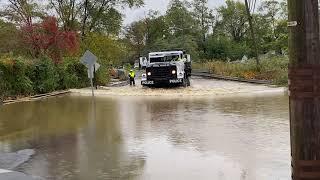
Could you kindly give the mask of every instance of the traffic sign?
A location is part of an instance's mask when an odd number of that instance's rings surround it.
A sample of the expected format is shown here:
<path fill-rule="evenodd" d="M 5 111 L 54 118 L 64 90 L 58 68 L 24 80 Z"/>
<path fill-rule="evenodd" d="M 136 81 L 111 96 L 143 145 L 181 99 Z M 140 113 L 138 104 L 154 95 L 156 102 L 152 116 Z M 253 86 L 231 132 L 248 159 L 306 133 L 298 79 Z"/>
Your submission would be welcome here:
<path fill-rule="evenodd" d="M 88 77 L 90 80 L 92 91 L 92 96 L 94 96 L 93 80 L 92 80 L 94 77 L 94 72 L 95 72 L 99 69 L 101 65 L 98 63 L 97 62 L 98 58 L 91 52 L 88 49 L 84 54 L 80 60 L 81 63 L 85 65 L 88 69 Z"/>
<path fill-rule="evenodd" d="M 82 57 L 80 61 L 82 64 L 86 65 L 87 69 L 88 68 L 96 63 L 97 59 L 98 59 L 93 53 L 88 50 L 87 50 Z"/>
<path fill-rule="evenodd" d="M 102 66 L 98 63 L 96 63 L 88 67 L 88 78 L 93 79 L 94 77 L 94 72 L 95 72 Z"/>
<path fill-rule="evenodd" d="M 102 66 L 98 63 L 95 63 L 94 66 L 95 72 Z"/>

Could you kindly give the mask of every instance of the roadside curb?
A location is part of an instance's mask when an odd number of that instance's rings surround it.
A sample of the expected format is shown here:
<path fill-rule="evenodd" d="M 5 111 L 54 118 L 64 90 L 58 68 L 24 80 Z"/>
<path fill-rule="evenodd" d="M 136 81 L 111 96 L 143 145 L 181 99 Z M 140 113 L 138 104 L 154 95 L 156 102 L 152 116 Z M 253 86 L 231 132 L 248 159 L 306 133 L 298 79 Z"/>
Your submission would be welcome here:
<path fill-rule="evenodd" d="M 53 97 L 66 94 L 71 92 L 69 91 L 71 90 L 66 90 L 64 91 L 58 91 L 44 94 L 40 94 L 32 96 L 26 97 L 20 99 L 12 100 L 7 100 L 3 101 L 3 103 L 1 104 L 6 105 L 16 103 L 23 102 L 27 102 L 34 101 L 47 98 Z"/>
<path fill-rule="evenodd" d="M 241 78 L 231 77 L 224 76 L 220 75 L 212 74 L 208 72 L 194 72 L 193 71 L 192 76 L 200 76 L 200 77 L 216 79 L 229 81 L 233 81 L 249 83 L 253 84 L 270 85 L 272 85 L 272 81 L 264 80 L 259 80 L 253 79 L 249 80 Z"/>

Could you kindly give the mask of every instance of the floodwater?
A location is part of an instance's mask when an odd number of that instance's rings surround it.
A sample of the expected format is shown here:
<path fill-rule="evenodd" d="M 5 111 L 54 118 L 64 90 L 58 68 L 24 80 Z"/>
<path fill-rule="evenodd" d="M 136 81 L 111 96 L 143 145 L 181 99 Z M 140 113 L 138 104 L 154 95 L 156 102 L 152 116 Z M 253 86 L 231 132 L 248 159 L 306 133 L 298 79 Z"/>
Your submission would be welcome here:
<path fill-rule="evenodd" d="M 229 96 L 235 94 L 272 94 L 278 93 L 283 95 L 287 88 L 279 87 L 268 87 L 268 86 L 243 83 L 229 81 L 211 80 L 206 79 L 197 77 L 191 77 L 191 87 L 183 88 L 166 88 L 162 89 L 144 88 L 140 85 L 140 80 L 136 81 L 137 86 L 133 87 L 128 86 L 120 87 L 105 88 L 101 89 L 95 91 L 96 94 L 100 96 L 155 96 L 188 97 L 193 97 L 198 96 L 204 97 Z M 83 95 L 91 95 L 92 93 L 90 88 L 86 89 L 78 89 L 70 90 L 74 93 L 77 93 Z"/>
<path fill-rule="evenodd" d="M 221 98 L 189 97 L 100 97 L 93 100 L 89 97 L 69 95 L 35 102 L 21 103 L 4 106 L 0 108 L 0 152 L 5 153 L 18 151 L 24 149 L 35 149 L 35 155 L 27 162 L 15 169 L 19 171 L 52 180 L 106 180 L 110 179 L 123 180 L 270 180 L 285 180 L 290 179 L 290 160 L 288 106 L 288 99 L 285 95 L 252 96 Z"/>

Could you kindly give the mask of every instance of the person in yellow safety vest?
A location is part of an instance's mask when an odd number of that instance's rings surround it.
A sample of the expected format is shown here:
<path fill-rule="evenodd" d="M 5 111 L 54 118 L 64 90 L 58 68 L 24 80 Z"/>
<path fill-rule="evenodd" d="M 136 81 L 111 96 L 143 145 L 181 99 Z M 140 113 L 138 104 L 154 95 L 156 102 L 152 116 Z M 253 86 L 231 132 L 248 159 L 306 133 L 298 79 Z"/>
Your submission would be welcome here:
<path fill-rule="evenodd" d="M 130 70 L 129 76 L 130 82 L 130 86 L 135 85 L 135 72 L 132 70 Z"/>

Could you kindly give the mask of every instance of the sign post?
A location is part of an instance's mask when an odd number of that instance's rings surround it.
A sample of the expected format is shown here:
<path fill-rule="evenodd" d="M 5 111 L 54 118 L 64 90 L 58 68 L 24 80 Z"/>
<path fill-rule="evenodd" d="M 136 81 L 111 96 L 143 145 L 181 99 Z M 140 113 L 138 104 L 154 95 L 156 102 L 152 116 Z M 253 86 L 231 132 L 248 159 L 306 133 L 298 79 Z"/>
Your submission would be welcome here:
<path fill-rule="evenodd" d="M 88 50 L 87 50 L 84 54 L 82 58 L 80 60 L 81 63 L 85 65 L 88 69 L 87 71 L 88 73 L 88 77 L 90 80 L 91 87 L 92 91 L 92 96 L 94 96 L 94 88 L 93 84 L 94 72 L 95 72 L 100 68 L 100 64 L 97 63 L 97 59 L 98 59 L 95 55 Z"/>

